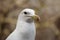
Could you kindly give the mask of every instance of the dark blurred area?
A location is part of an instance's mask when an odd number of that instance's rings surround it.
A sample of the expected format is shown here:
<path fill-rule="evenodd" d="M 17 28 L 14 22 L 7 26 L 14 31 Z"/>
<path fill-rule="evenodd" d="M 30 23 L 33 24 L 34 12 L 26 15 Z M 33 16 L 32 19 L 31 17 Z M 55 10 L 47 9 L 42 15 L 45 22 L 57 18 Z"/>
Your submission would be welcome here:
<path fill-rule="evenodd" d="M 36 29 L 37 33 L 36 36 L 36 40 L 60 40 L 60 0 L 0 0 L 0 40 L 5 40 L 11 32 L 15 29 L 18 15 L 22 9 L 27 8 L 31 8 L 35 10 L 37 15 L 39 15 L 41 18 L 40 23 L 38 22 L 36 22 L 36 27 L 37 31 Z"/>

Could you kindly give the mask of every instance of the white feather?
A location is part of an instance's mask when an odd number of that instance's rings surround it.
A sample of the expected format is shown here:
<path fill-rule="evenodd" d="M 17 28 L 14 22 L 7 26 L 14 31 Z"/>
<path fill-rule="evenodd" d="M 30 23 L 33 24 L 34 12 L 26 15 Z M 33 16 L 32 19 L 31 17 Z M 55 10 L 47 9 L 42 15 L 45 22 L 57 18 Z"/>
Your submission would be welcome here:
<path fill-rule="evenodd" d="M 31 23 L 26 22 L 25 18 L 23 18 L 20 15 L 18 16 L 18 21 L 17 21 L 16 29 L 7 38 L 6 40 L 35 40 L 35 35 L 36 35 L 36 29 L 35 29 L 35 24 L 34 24 L 34 21 Z M 22 11 L 23 13 L 24 11 L 29 11 L 30 13 L 32 12 L 33 13 L 34 11 L 32 11 L 32 9 L 26 9 Z M 30 11 L 31 11 L 31 12 Z M 33 14 L 32 14 L 33 15 Z"/>

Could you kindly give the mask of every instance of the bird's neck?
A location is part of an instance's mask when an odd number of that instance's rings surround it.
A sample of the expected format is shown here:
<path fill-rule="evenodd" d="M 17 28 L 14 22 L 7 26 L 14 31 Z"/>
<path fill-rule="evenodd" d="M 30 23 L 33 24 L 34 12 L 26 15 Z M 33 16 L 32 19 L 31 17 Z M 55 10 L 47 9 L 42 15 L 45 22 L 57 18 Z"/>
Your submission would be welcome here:
<path fill-rule="evenodd" d="M 16 26 L 16 30 L 19 30 L 23 28 L 29 28 L 30 25 L 30 28 L 34 28 L 31 26 L 35 26 L 34 23 L 35 22 L 29 23 L 26 22 L 22 20 L 19 21 L 19 19 Z"/>
<path fill-rule="evenodd" d="M 23 21 L 18 21 L 16 27 L 16 28 L 13 33 L 13 38 L 16 40 L 16 39 L 23 40 L 34 40 L 35 38 L 35 33 L 36 35 L 35 31 L 35 27 L 34 23 L 27 23 Z M 11 35 L 11 37 L 12 37 L 12 36 Z M 15 39 L 15 37 L 16 37 L 16 38 Z"/>

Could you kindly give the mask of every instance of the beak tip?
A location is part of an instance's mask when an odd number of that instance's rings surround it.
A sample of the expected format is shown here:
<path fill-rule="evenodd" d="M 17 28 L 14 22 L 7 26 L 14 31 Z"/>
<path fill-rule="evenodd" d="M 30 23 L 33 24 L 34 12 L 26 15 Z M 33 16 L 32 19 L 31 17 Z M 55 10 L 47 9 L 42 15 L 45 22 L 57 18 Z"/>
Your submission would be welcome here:
<path fill-rule="evenodd" d="M 40 17 L 37 15 L 34 16 L 35 21 L 40 22 Z"/>

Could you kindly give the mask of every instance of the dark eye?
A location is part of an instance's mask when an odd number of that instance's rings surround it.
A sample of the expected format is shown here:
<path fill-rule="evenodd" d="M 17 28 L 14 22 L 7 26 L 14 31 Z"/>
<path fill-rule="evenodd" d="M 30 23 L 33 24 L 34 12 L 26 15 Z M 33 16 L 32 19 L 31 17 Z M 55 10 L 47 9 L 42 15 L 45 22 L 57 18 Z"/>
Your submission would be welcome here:
<path fill-rule="evenodd" d="M 27 12 L 24 12 L 24 14 L 27 14 Z"/>

